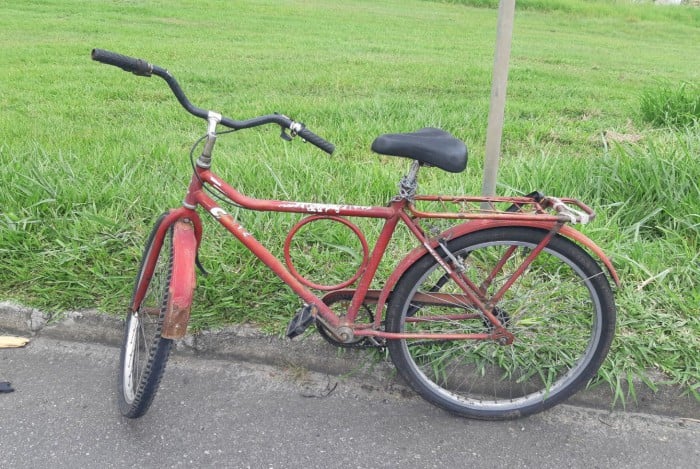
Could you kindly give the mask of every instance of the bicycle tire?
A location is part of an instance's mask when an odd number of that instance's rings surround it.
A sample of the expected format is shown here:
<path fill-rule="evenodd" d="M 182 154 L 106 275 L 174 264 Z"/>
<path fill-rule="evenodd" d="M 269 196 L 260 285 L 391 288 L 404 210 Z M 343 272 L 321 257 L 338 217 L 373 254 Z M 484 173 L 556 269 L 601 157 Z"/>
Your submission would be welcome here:
<path fill-rule="evenodd" d="M 154 245 L 156 232 L 165 216 L 161 216 L 155 225 L 147 241 L 133 293 L 132 299 L 143 279 L 145 267 L 149 258 L 156 256 L 157 260 L 154 272 L 150 280 L 143 300 L 136 310 L 127 314 L 123 341 L 120 356 L 118 384 L 119 411 L 128 418 L 137 418 L 143 416 L 149 408 L 158 389 L 170 352 L 173 340 L 161 337 L 161 332 L 169 297 L 169 289 L 173 267 L 173 226 L 167 230 L 161 248 L 157 251 Z"/>
<path fill-rule="evenodd" d="M 389 353 L 398 372 L 416 392 L 428 401 L 451 412 L 465 417 L 488 420 L 503 420 L 529 415 L 549 408 L 566 399 L 582 388 L 596 373 L 606 356 L 614 334 L 616 312 L 612 290 L 607 278 L 595 260 L 578 245 L 557 234 L 524 273 L 506 292 L 492 311 L 515 337 L 512 345 L 499 345 L 495 340 L 387 340 Z M 387 331 L 404 332 L 484 333 L 494 326 L 474 307 L 458 301 L 449 293 L 463 293 L 431 255 L 426 254 L 403 275 L 393 292 L 387 314 Z M 449 241 L 447 247 L 462 263 L 468 276 L 491 298 L 523 257 L 542 240 L 547 231 L 523 227 L 499 227 L 467 234 Z M 489 287 L 485 289 L 485 272 L 492 272 L 497 259 L 512 245 L 515 249 Z M 441 293 L 442 305 L 426 296 L 416 297 L 416 293 L 430 295 L 437 290 Z M 445 317 L 445 313 L 472 314 L 472 319 Z"/>

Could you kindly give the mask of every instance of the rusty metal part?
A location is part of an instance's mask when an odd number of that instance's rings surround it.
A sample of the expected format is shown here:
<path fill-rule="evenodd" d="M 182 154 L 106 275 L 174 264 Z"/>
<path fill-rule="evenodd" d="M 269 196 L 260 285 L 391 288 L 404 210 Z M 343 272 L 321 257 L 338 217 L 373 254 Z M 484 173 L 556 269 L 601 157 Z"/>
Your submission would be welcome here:
<path fill-rule="evenodd" d="M 197 251 L 197 241 L 193 224 L 188 220 L 179 220 L 174 224 L 173 243 L 172 274 L 169 287 L 169 297 L 161 334 L 166 339 L 178 339 L 184 337 L 189 321 L 192 301 L 195 285 L 195 259 Z"/>
<path fill-rule="evenodd" d="M 170 339 L 181 339 L 186 333 L 191 311 L 191 305 L 180 305 L 170 303 L 166 312 L 161 335 L 165 338 Z"/>

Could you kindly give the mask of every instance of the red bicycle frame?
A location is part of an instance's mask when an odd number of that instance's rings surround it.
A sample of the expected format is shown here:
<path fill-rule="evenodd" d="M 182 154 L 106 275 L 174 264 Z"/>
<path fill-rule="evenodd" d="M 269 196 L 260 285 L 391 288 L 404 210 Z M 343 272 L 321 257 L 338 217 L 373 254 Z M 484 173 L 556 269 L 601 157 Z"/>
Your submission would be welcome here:
<path fill-rule="evenodd" d="M 375 336 L 390 339 L 459 339 L 498 340 L 505 344 L 512 342 L 513 338 L 491 311 L 498 299 L 527 268 L 555 234 L 560 233 L 586 246 L 602 260 L 615 282 L 620 283 L 611 262 L 591 240 L 565 224 L 572 215 L 547 213 L 538 205 L 533 213 L 508 213 L 501 211 L 418 211 L 415 202 L 462 205 L 476 203 L 494 204 L 504 202 L 522 205 L 533 204 L 533 199 L 521 197 L 505 197 L 495 198 L 434 196 L 396 197 L 387 207 L 324 204 L 251 198 L 240 193 L 207 168 L 196 166 L 182 207 L 171 211 L 167 214 L 156 234 L 155 248 L 160 248 L 166 230 L 174 224 L 173 248 L 176 253 L 163 337 L 179 338 L 185 335 L 195 282 L 194 271 L 196 253 L 202 236 L 202 224 L 195 207 L 201 206 L 243 244 L 311 307 L 316 319 L 332 330 L 337 331 L 341 340 L 348 340 L 355 336 Z M 364 260 L 353 280 L 359 279 L 355 290 L 334 290 L 322 299 L 307 288 L 308 282 L 286 266 L 203 190 L 204 184 L 213 186 L 236 204 L 249 210 L 306 214 L 319 219 L 346 220 L 342 217 L 354 217 L 384 219 L 384 224 L 371 253 L 367 255 L 366 241 L 360 232 L 356 230 L 365 250 Z M 394 286 L 406 270 L 427 253 L 432 255 L 454 281 L 463 288 L 465 302 L 475 308 L 495 326 L 493 332 L 476 334 L 390 333 L 381 330 L 382 311 Z M 490 298 L 484 297 L 485 285 L 478 286 L 457 271 L 437 252 L 440 242 L 475 231 L 496 227 L 515 225 L 543 229 L 549 233 L 523 262 L 506 285 Z M 381 290 L 370 290 L 370 286 L 399 221 L 403 222 L 421 243 L 400 262 Z M 417 219 L 443 218 L 467 221 L 428 239 Z M 345 316 L 341 319 L 323 302 L 339 294 L 353 296 Z M 374 324 L 355 324 L 362 303 L 377 303 Z M 556 203 L 577 205 L 583 216 L 593 218 L 593 210 L 573 199 L 553 199 Z M 147 259 L 144 276 L 150 277 L 154 269 L 155 259 Z M 437 294 L 423 300 L 435 305 L 448 300 Z M 136 309 L 145 294 L 142 287 L 136 294 L 131 308 Z M 494 277 L 507 258 L 495 267 L 490 277 Z M 460 318 L 474 318 L 476 313 L 464 313 Z"/>

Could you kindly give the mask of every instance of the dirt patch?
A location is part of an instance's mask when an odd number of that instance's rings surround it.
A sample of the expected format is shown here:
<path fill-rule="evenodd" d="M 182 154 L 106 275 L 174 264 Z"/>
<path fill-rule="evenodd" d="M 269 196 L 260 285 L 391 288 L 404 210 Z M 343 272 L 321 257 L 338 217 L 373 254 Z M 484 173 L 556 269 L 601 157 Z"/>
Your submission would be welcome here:
<path fill-rule="evenodd" d="M 611 130 L 607 130 L 603 132 L 603 137 L 607 142 L 628 143 L 636 143 L 643 139 L 643 135 L 636 133 L 619 133 L 615 131 Z"/>

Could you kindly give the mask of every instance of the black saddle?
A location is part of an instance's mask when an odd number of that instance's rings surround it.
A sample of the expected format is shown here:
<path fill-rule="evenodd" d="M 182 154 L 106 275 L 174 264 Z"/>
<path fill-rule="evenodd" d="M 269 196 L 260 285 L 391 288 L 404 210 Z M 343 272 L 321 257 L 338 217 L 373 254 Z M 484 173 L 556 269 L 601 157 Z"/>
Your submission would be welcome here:
<path fill-rule="evenodd" d="M 412 133 L 386 134 L 377 137 L 372 144 L 371 149 L 380 154 L 391 156 L 407 157 L 428 165 L 437 167 L 446 171 L 456 173 L 463 171 L 467 163 L 467 148 L 464 143 L 447 132 L 436 128 L 425 128 Z"/>

